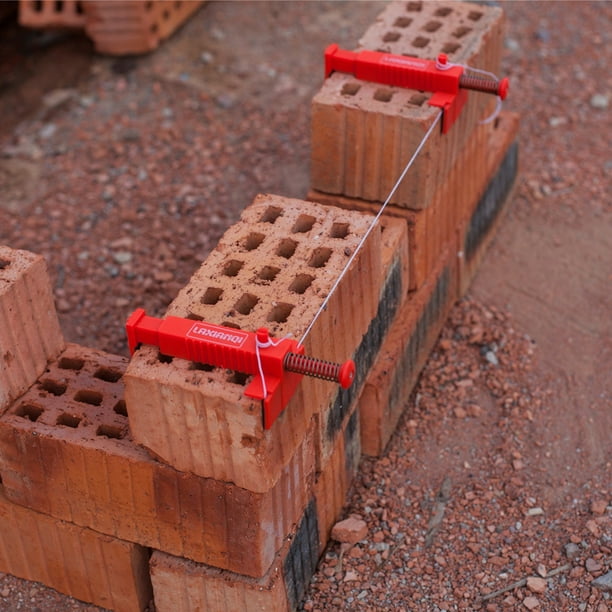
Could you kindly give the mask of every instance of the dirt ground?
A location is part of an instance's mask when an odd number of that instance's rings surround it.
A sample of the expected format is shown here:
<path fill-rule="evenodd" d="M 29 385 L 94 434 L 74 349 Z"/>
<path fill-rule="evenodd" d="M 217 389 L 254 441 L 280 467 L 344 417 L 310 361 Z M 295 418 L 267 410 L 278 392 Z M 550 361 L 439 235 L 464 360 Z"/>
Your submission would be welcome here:
<path fill-rule="evenodd" d="M 303 603 L 304 610 L 481 610 L 611 611 L 611 590 L 593 583 L 612 570 L 612 335 L 612 256 L 610 123 L 612 4 L 608 2 L 502 2 L 508 19 L 503 72 L 512 82 L 506 108 L 521 113 L 520 144 L 521 172 L 510 209 L 466 298 L 452 312 L 384 458 L 364 461 L 344 513 L 366 520 L 369 535 L 347 553 L 331 543 Z M 309 186 L 309 103 L 322 81 L 322 51 L 330 41 L 351 48 L 383 7 L 381 2 L 209 2 L 168 42 L 150 56 L 116 59 L 98 56 L 80 34 L 25 32 L 8 13 L 0 26 L 0 242 L 43 254 L 48 261 L 64 334 L 70 341 L 126 355 L 123 324 L 128 313 L 140 305 L 158 317 L 239 213 L 259 191 L 304 198 Z M 98 610 L 38 585 L 4 575 L 0 579 L 0 610 Z"/>

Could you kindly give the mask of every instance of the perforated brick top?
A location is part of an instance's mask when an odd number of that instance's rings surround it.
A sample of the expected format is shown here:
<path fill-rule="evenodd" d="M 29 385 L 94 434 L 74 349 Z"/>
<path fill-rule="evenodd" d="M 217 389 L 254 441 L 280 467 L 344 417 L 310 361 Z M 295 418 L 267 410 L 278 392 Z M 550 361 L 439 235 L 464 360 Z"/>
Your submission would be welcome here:
<path fill-rule="evenodd" d="M 309 324 L 370 225 L 373 216 L 271 195 L 259 195 L 252 204 L 244 210 L 240 222 L 230 228 L 204 263 L 170 306 L 167 314 L 192 318 L 251 331 L 265 325 L 277 338 L 290 334 L 299 338 Z"/>

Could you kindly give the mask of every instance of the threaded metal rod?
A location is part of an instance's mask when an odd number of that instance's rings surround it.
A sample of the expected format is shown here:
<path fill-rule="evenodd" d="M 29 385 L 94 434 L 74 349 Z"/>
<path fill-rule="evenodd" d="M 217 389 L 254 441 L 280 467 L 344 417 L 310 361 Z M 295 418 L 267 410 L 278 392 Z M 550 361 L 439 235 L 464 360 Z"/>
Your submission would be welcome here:
<path fill-rule="evenodd" d="M 468 74 L 462 73 L 459 79 L 459 86 L 462 88 L 497 95 L 504 99 L 506 95 L 508 87 L 508 79 L 503 79 L 499 80 L 467 75 Z"/>
<path fill-rule="evenodd" d="M 339 364 L 299 354 L 288 352 L 285 357 L 283 365 L 286 370 L 296 373 L 339 383 L 342 387 L 347 388 L 351 384 L 354 377 L 355 366 L 353 362 L 349 360 L 343 364 Z"/>

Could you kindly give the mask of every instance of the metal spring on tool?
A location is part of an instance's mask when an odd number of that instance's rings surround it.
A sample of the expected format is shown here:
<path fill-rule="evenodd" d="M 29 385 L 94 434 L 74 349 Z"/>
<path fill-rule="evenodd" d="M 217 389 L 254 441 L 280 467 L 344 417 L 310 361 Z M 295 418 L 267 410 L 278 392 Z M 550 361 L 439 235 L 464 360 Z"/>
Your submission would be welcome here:
<path fill-rule="evenodd" d="M 299 354 L 288 352 L 285 357 L 284 364 L 284 368 L 289 371 L 318 378 L 335 382 L 339 382 L 339 374 L 341 366 L 338 364 L 315 358 Z"/>
<path fill-rule="evenodd" d="M 459 79 L 459 86 L 462 88 L 477 91 L 499 95 L 500 85 L 500 81 L 498 80 L 490 79 L 477 76 L 473 76 L 462 74 Z"/>

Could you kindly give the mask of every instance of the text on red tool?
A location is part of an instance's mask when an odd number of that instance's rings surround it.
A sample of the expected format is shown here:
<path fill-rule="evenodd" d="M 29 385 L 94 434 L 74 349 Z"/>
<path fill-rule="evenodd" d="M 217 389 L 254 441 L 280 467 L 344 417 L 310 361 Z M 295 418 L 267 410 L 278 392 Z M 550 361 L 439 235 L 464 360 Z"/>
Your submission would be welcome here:
<path fill-rule="evenodd" d="M 267 329 L 261 328 L 254 333 L 204 322 L 170 316 L 163 319 L 148 316 L 143 309 L 138 309 L 129 316 L 126 326 L 129 348 L 132 355 L 140 344 L 154 345 L 165 355 L 241 372 L 254 376 L 245 389 L 245 396 L 263 401 L 263 423 L 265 429 L 269 429 L 292 397 L 303 375 L 307 375 L 337 382 L 344 388 L 348 388 L 354 379 L 355 366 L 352 359 L 340 365 L 303 355 L 303 347 L 295 340 L 286 338 L 275 341 L 271 339 Z"/>
<path fill-rule="evenodd" d="M 400 87 L 433 92 L 427 104 L 443 109 L 442 130 L 445 134 L 457 119 L 467 98 L 467 90 L 475 90 L 494 94 L 505 100 L 509 85 L 507 78 L 499 80 L 467 75 L 463 66 L 448 64 L 447 56 L 439 54 L 437 61 L 367 50 L 355 52 L 340 49 L 336 43 L 328 46 L 325 52 L 325 74 L 326 78 L 336 71 L 351 74 L 357 79 Z"/>

